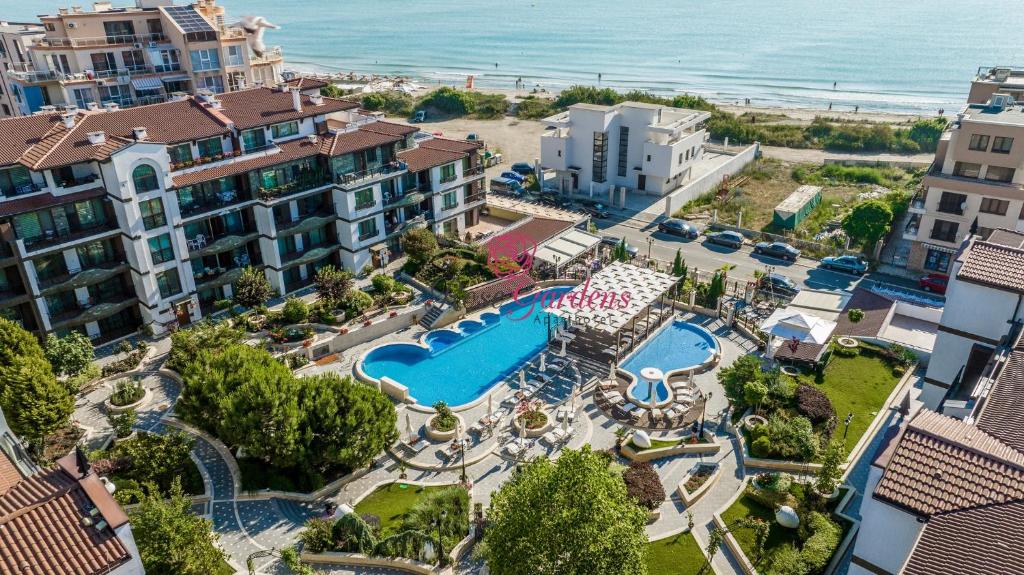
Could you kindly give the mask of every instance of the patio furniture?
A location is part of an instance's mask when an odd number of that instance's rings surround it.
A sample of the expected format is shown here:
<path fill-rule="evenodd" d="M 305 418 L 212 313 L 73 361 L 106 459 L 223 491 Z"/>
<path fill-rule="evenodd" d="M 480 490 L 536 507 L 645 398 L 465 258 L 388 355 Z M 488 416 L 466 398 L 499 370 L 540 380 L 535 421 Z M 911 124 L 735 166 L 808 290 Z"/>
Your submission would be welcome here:
<path fill-rule="evenodd" d="M 552 430 L 542 435 L 540 439 L 541 443 L 546 443 L 553 446 L 557 443 L 558 439 L 556 434 L 556 430 Z"/>
<path fill-rule="evenodd" d="M 511 456 L 516 457 L 526 449 L 522 446 L 520 446 L 517 442 L 513 441 L 508 443 L 504 447 L 504 451 Z"/>

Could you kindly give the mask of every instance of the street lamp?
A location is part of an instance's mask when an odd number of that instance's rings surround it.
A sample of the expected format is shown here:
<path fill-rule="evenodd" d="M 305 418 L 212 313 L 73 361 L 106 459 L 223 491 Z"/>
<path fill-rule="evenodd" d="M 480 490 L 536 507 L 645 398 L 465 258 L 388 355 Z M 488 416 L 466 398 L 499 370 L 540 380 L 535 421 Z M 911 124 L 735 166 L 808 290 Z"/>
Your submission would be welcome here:
<path fill-rule="evenodd" d="M 648 244 L 648 259 L 650 262 L 652 255 L 652 251 L 653 241 L 654 241 L 652 237 L 648 236 L 646 239 Z"/>
<path fill-rule="evenodd" d="M 708 401 L 710 401 L 713 396 L 713 392 L 708 391 L 706 395 L 702 394 L 703 403 L 702 404 L 702 415 L 700 429 L 700 437 L 703 437 L 704 433 L 706 414 L 706 405 Z"/>
<path fill-rule="evenodd" d="M 443 560 L 444 554 L 443 554 L 442 531 L 442 525 L 443 521 L 447 516 L 447 510 L 442 510 L 439 517 L 434 519 L 432 522 L 437 529 L 438 541 L 438 565 L 443 567 Z"/>
<path fill-rule="evenodd" d="M 850 412 L 844 421 L 845 426 L 844 431 L 844 435 L 843 437 L 845 442 L 848 432 L 849 426 L 854 416 L 854 412 Z"/>

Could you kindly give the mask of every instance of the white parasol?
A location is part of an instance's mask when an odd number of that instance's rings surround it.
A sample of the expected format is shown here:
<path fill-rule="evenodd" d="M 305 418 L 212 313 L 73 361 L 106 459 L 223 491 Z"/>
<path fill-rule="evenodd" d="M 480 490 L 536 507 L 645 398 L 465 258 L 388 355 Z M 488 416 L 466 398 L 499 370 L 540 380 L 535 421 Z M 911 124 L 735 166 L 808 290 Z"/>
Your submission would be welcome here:
<path fill-rule="evenodd" d="M 615 381 L 616 377 L 616 365 L 614 361 L 613 361 L 609 363 L 610 370 L 609 368 L 609 374 L 608 379 L 611 381 Z"/>
<path fill-rule="evenodd" d="M 540 366 L 539 368 L 542 372 L 546 370 L 546 353 L 542 352 L 540 358 Z"/>
<path fill-rule="evenodd" d="M 488 420 L 492 419 L 493 417 L 493 393 L 488 395 L 488 406 L 487 410 Z"/>
<path fill-rule="evenodd" d="M 520 370 L 519 373 L 519 381 L 520 389 L 524 389 L 526 386 L 526 377 L 525 370 Z"/>
<path fill-rule="evenodd" d="M 407 435 L 411 438 L 413 435 L 413 429 L 410 415 L 407 411 L 405 415 L 406 431 Z"/>
<path fill-rule="evenodd" d="M 567 340 L 563 339 L 561 341 L 561 356 L 564 357 L 566 356 L 566 348 Z"/>

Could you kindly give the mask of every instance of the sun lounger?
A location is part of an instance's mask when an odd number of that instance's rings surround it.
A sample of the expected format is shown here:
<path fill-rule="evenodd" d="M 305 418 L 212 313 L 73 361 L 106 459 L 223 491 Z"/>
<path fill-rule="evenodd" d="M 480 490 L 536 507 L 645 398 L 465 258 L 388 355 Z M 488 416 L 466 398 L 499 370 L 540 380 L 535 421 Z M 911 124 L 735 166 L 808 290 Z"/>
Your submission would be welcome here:
<path fill-rule="evenodd" d="M 558 438 L 555 432 L 557 430 L 551 430 L 543 435 L 540 439 L 541 442 L 550 445 L 554 445 L 558 442 Z"/>
<path fill-rule="evenodd" d="M 505 452 L 514 457 L 518 455 L 524 451 L 524 447 L 520 446 L 517 442 L 513 441 L 506 444 L 504 448 Z"/>

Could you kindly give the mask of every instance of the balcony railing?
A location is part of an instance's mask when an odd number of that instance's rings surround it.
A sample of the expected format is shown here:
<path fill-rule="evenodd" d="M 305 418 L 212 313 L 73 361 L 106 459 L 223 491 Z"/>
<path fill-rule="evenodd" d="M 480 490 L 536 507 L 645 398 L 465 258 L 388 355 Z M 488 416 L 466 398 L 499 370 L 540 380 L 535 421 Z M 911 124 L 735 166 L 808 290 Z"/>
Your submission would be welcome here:
<path fill-rule="evenodd" d="M 482 163 L 464 170 L 464 177 L 468 177 L 478 175 L 484 173 L 485 167 Z"/>
<path fill-rule="evenodd" d="M 252 65 L 262 65 L 275 63 L 283 60 L 283 52 L 281 46 L 276 46 L 266 51 L 261 57 L 252 57 L 250 61 Z"/>
<path fill-rule="evenodd" d="M 180 210 L 182 217 L 188 217 L 234 205 L 251 200 L 250 194 L 243 192 L 228 192 L 224 191 L 191 203 L 181 205 Z"/>
<path fill-rule="evenodd" d="M 13 188 L 6 191 L 2 196 L 9 198 L 30 194 L 42 191 L 42 187 L 34 182 L 26 183 L 20 184 Z"/>
<path fill-rule="evenodd" d="M 486 192 L 480 191 L 481 192 L 474 193 L 470 195 L 465 197 L 465 204 L 471 204 L 477 202 L 486 200 Z"/>
<path fill-rule="evenodd" d="M 99 180 L 99 176 L 95 174 L 90 174 L 83 177 L 76 177 L 68 179 L 64 179 L 56 182 L 57 186 L 63 188 L 74 188 L 80 186 L 84 186 L 88 184 L 93 184 Z"/>
<path fill-rule="evenodd" d="M 76 270 L 70 270 L 62 274 L 50 277 L 37 279 L 37 283 L 40 290 L 45 290 L 57 286 L 72 283 L 74 288 L 83 287 L 107 279 L 126 265 L 123 254 L 118 254 L 115 259 L 102 262 L 84 262 L 84 267 Z"/>
<path fill-rule="evenodd" d="M 449 183 L 454 181 L 458 179 L 458 175 L 455 173 L 446 176 L 442 176 L 439 180 L 441 184 Z"/>
<path fill-rule="evenodd" d="M 161 33 L 149 33 L 151 34 L 119 35 L 109 35 L 98 37 L 68 38 L 55 38 L 45 37 L 40 40 L 38 45 L 42 47 L 62 48 L 75 47 L 73 48 L 105 46 L 128 44 L 147 44 L 151 42 L 168 42 L 167 36 Z"/>
<path fill-rule="evenodd" d="M 404 171 L 407 167 L 404 162 L 393 162 L 379 167 L 361 171 L 338 175 L 335 182 L 343 189 L 349 190 L 354 189 L 368 185 L 381 177 Z"/>
<path fill-rule="evenodd" d="M 267 201 L 300 193 L 331 184 L 329 174 L 325 171 L 318 170 L 310 174 L 301 176 L 293 181 L 277 186 L 269 188 L 260 188 L 257 193 L 260 200 Z"/>
<path fill-rule="evenodd" d="M 24 238 L 24 244 L 26 248 L 32 251 L 60 244 L 65 243 L 111 231 L 116 231 L 118 227 L 116 219 L 112 217 L 106 221 L 89 227 L 62 230 L 58 231 L 48 230 L 43 235 L 32 238 Z"/>
<path fill-rule="evenodd" d="M 275 228 L 278 233 L 284 232 L 303 225 L 311 221 L 320 220 L 325 218 L 330 219 L 336 215 L 330 207 L 322 207 L 311 212 L 300 214 L 298 218 L 294 220 L 275 220 Z"/>
<path fill-rule="evenodd" d="M 422 227 L 426 225 L 426 221 L 425 212 L 421 212 L 415 216 L 403 222 L 395 224 L 385 224 L 385 234 L 389 236 L 403 233 L 408 230 L 418 227 Z M 360 237 L 360 241 L 373 237 L 372 235 L 366 238 Z"/>

